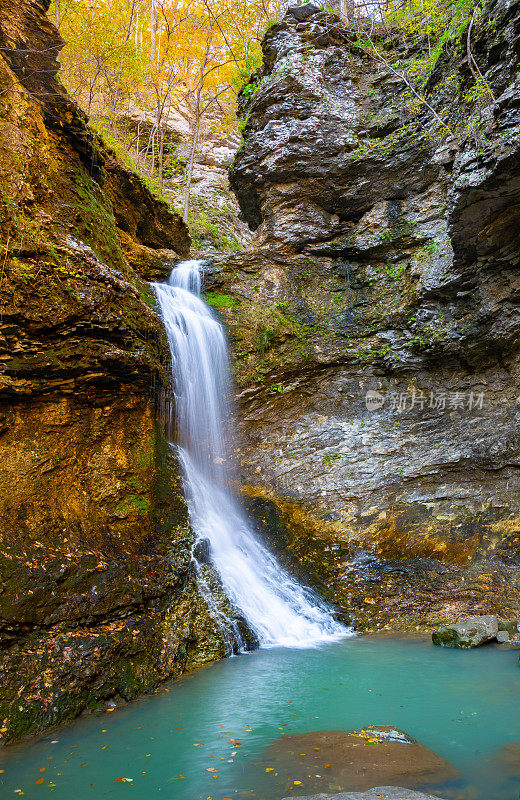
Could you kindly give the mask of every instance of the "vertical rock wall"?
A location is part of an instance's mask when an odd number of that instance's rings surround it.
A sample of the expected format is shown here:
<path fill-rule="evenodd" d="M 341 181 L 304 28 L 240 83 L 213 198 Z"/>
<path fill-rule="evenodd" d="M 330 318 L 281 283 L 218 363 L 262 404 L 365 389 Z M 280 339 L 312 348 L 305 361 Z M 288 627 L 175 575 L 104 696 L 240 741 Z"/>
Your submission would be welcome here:
<path fill-rule="evenodd" d="M 69 719 L 113 696 L 129 698 L 201 662 L 223 655 L 223 646 L 204 605 L 196 595 L 191 564 L 192 539 L 174 457 L 162 433 L 157 408 L 161 388 L 169 383 L 169 354 L 147 279 L 165 277 L 175 260 L 189 253 L 190 240 L 185 225 L 149 192 L 138 177 L 123 169 L 95 136 L 57 79 L 57 59 L 62 43 L 47 16 L 47 0 L 24 0 L 15 4 L 0 1 L 0 638 L 0 730 L 4 742 Z"/>
<path fill-rule="evenodd" d="M 519 411 L 519 303 L 520 113 L 518 76 L 520 9 L 518 2 L 491 1 L 472 32 L 471 49 L 488 86 L 475 98 L 475 81 L 467 62 L 466 38 L 456 47 L 446 44 L 425 86 L 427 103 L 446 120 L 442 128 L 425 105 L 417 104 L 396 72 L 357 46 L 353 32 L 334 15 L 314 11 L 301 20 L 291 11 L 264 36 L 264 66 L 243 96 L 244 142 L 231 170 L 231 180 L 245 218 L 256 233 L 249 253 L 216 263 L 215 275 L 234 345 L 244 435 L 243 468 L 252 493 L 275 499 L 292 531 L 292 553 L 324 582 L 327 592 L 363 626 L 428 627 L 437 621 L 472 612 L 518 613 L 520 601 Z M 398 31 L 374 33 L 388 61 L 403 69 L 420 53 L 420 45 L 407 49 Z"/>

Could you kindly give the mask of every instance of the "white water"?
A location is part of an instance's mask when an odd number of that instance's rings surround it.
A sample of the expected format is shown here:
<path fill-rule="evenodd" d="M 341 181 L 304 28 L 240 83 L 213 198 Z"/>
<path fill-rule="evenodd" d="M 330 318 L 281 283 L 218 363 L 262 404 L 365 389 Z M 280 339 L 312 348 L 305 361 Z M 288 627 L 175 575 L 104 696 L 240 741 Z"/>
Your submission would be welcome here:
<path fill-rule="evenodd" d="M 225 336 L 222 328 L 200 297 L 200 262 L 187 261 L 173 269 L 167 284 L 154 284 L 171 349 L 179 455 L 183 470 L 191 524 L 198 538 L 209 540 L 211 559 L 219 573 L 224 590 L 230 600 L 242 613 L 262 646 L 308 647 L 348 635 L 348 631 L 333 618 L 328 608 L 308 589 L 302 586 L 282 568 L 258 539 L 245 513 L 227 485 L 231 470 L 229 462 L 230 445 L 228 404 L 230 376 Z"/>

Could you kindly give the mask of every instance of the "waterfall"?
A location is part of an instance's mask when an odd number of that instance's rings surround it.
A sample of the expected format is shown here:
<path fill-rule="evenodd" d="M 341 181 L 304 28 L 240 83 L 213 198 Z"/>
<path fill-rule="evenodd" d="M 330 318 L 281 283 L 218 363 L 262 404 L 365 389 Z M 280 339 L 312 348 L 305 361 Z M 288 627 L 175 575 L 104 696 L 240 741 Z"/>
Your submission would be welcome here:
<path fill-rule="evenodd" d="M 308 588 L 301 585 L 279 565 L 276 559 L 257 537 L 252 524 L 228 485 L 232 472 L 230 464 L 232 438 L 230 430 L 230 375 L 226 340 L 223 329 L 201 297 L 201 262 L 187 261 L 175 267 L 166 283 L 154 284 L 171 351 L 176 422 L 176 439 L 191 523 L 198 540 L 208 540 L 211 561 L 219 574 L 223 589 L 230 601 L 244 617 L 261 646 L 309 647 L 322 642 L 336 640 L 348 634 L 348 630 L 334 619 L 328 607 Z"/>

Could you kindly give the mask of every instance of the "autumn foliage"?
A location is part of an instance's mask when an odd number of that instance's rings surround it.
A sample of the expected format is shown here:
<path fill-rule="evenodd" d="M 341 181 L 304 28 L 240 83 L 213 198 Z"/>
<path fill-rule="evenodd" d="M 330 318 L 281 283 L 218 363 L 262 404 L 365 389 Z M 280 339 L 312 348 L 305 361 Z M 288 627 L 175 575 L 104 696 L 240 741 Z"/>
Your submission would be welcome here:
<path fill-rule="evenodd" d="M 285 4 L 277 0 L 54 0 L 49 12 L 55 20 L 66 44 L 61 55 L 63 81 L 70 93 L 91 118 L 111 134 L 116 134 L 118 121 L 128 109 L 139 109 L 151 122 L 146 137 L 139 142 L 138 158 L 162 180 L 165 154 L 164 141 L 167 120 L 172 109 L 181 110 L 191 127 L 191 145 L 187 173 L 197 147 L 202 125 L 225 128 L 236 126 L 234 110 L 236 92 L 260 62 L 260 41 L 267 26 L 278 17 Z"/>

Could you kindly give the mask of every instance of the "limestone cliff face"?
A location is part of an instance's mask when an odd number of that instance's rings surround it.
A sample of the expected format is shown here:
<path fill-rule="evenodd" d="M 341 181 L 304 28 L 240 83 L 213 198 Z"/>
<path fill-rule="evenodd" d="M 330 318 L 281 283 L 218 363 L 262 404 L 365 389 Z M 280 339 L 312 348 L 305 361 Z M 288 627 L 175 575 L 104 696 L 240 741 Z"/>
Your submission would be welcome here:
<path fill-rule="evenodd" d="M 173 457 L 158 420 L 157 398 L 169 375 L 169 355 L 147 280 L 166 275 L 175 260 L 189 252 L 190 238 L 181 219 L 153 197 L 138 177 L 125 170 L 95 136 L 56 78 L 61 41 L 46 17 L 47 0 L 23 0 L 19 3 L 0 2 L 0 303 L 0 726 L 3 741 L 31 733 L 72 717 L 108 697 L 131 697 L 193 664 L 220 655 L 224 649 L 195 590 L 191 565 L 192 538 Z"/>
<path fill-rule="evenodd" d="M 319 574 L 328 593 L 365 625 L 427 626 L 440 619 L 482 610 L 518 611 L 520 600 L 519 362 L 520 88 L 518 81 L 520 3 L 492 0 L 472 35 L 471 49 L 488 84 L 476 100 L 465 48 L 443 51 L 426 85 L 427 103 L 443 115 L 445 127 L 438 126 L 427 107 L 413 108 L 406 85 L 390 68 L 356 46 L 352 33 L 333 15 L 317 12 L 300 22 L 291 12 L 265 35 L 263 71 L 243 94 L 244 143 L 232 167 L 231 180 L 246 220 L 255 231 L 253 251 L 215 265 L 215 280 L 230 297 L 226 314 L 234 344 L 244 437 L 243 468 L 252 493 L 275 498 L 292 528 L 292 552 Z M 383 40 L 383 52 L 404 62 L 412 55 L 391 34 Z"/>

